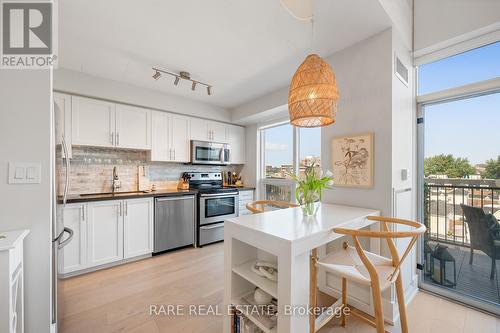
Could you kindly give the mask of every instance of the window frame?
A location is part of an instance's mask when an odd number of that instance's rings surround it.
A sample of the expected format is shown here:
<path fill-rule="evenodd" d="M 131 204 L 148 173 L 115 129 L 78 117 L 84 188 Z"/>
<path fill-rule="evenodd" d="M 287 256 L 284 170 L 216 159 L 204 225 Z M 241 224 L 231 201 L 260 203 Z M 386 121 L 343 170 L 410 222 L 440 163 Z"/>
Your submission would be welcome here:
<path fill-rule="evenodd" d="M 292 203 L 296 203 L 295 192 L 296 183 L 291 179 L 280 179 L 266 178 L 266 174 L 265 163 L 266 165 L 265 145 L 266 141 L 265 136 L 265 130 L 289 124 L 293 130 L 293 137 L 292 141 L 293 143 L 292 156 L 293 172 L 297 174 L 299 173 L 300 161 L 300 128 L 294 126 L 290 124 L 289 120 L 276 122 L 265 126 L 258 127 L 259 132 L 260 154 L 260 162 L 258 176 L 259 198 L 265 201 L 266 189 L 266 185 L 286 186 L 290 186 Z"/>

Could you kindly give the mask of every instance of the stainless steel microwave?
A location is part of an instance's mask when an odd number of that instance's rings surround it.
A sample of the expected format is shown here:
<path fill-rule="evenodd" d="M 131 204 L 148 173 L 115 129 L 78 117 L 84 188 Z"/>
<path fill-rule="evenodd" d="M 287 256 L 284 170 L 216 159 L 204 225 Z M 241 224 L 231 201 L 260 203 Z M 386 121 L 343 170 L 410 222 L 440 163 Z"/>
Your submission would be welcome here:
<path fill-rule="evenodd" d="M 230 164 L 230 145 L 225 143 L 221 143 L 201 141 L 191 140 L 191 164 L 204 164 L 221 165 L 225 165 Z"/>

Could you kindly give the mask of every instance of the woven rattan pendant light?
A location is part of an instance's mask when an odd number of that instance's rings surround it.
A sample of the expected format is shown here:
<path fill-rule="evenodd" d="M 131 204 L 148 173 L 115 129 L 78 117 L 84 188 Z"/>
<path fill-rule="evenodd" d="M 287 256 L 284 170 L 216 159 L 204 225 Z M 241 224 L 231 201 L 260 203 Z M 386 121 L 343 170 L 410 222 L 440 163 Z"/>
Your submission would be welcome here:
<path fill-rule="evenodd" d="M 303 63 L 297 69 L 291 81 L 289 91 L 288 105 L 291 124 L 297 127 L 317 127 L 330 125 L 335 122 L 335 117 L 337 110 L 337 103 L 339 99 L 339 94 L 336 83 L 334 74 L 329 64 L 316 54 L 313 53 L 307 56 Z M 313 18 L 314 6 L 314 0 L 310 0 L 310 7 L 308 13 L 310 13 L 311 29 L 311 49 L 313 49 L 314 39 L 314 22 Z M 293 13 L 292 9 L 303 7 L 296 5 L 287 9 Z M 293 15 L 296 17 L 308 17 L 305 15 Z M 294 2 L 290 0 L 287 4 Z"/>
<path fill-rule="evenodd" d="M 310 54 L 299 67 L 292 78 L 289 91 L 288 105 L 291 124 L 298 127 L 313 127 L 326 126 L 335 122 L 335 118 L 339 96 L 334 74 L 329 64 L 316 54 Z"/>

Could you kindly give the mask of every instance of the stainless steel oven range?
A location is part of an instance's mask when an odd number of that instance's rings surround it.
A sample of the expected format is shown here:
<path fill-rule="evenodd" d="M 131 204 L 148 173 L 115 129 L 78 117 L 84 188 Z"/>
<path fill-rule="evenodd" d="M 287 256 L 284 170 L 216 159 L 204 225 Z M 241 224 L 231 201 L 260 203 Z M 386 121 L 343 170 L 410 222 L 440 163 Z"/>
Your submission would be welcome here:
<path fill-rule="evenodd" d="M 198 200 L 197 239 L 197 245 L 201 246 L 215 242 L 222 241 L 224 237 L 224 219 L 238 216 L 239 200 L 238 191 L 233 188 L 224 188 L 221 172 L 191 172 L 186 175 L 189 179 L 190 189 L 198 189 Z"/>

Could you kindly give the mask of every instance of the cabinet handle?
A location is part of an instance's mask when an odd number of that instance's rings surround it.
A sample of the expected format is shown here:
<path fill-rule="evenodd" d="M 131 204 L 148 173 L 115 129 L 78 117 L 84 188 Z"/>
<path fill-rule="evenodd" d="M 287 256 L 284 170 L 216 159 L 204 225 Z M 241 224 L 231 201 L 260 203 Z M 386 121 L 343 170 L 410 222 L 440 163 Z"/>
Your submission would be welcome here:
<path fill-rule="evenodd" d="M 117 132 L 116 137 L 117 135 L 116 141 L 116 145 L 118 146 L 121 144 L 119 143 L 120 139 L 119 132 Z"/>
<path fill-rule="evenodd" d="M 125 202 L 125 216 L 128 216 L 128 202 Z"/>
<path fill-rule="evenodd" d="M 176 158 L 176 152 L 174 147 L 173 152 L 173 160 L 177 159 Z"/>
<path fill-rule="evenodd" d="M 82 215 L 82 219 L 84 222 L 85 218 L 85 206 L 83 205 L 81 207 Z"/>
<path fill-rule="evenodd" d="M 113 146 L 114 144 L 114 132 L 111 132 L 110 137 L 110 141 Z"/>
<path fill-rule="evenodd" d="M 119 208 L 119 216 L 122 216 L 122 204 L 120 201 Z"/>

